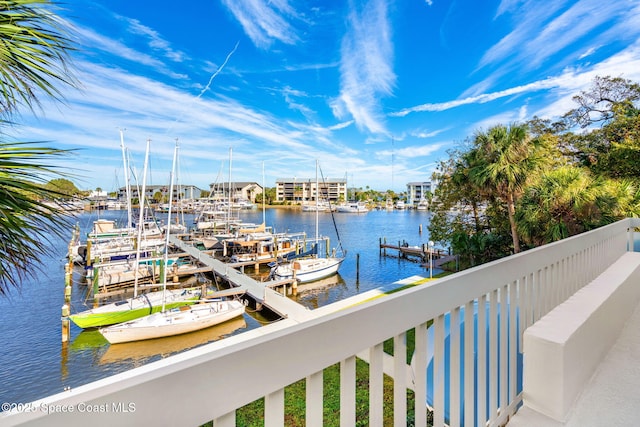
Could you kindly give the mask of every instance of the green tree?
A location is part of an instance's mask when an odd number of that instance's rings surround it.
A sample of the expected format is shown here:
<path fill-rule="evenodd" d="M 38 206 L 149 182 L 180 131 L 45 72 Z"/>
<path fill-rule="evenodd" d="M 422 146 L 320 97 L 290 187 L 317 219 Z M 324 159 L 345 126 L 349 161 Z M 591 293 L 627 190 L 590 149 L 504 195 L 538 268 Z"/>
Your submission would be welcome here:
<path fill-rule="evenodd" d="M 70 198 L 80 193 L 80 191 L 73 182 L 67 179 L 63 178 L 56 178 L 46 183 L 46 188 L 58 193 L 62 194 L 64 198 Z"/>
<path fill-rule="evenodd" d="M 0 294 L 6 294 L 10 287 L 18 287 L 24 277 L 35 276 L 36 271 L 32 268 L 47 251 L 48 245 L 44 244 L 54 236 L 62 236 L 68 224 L 64 212 L 42 202 L 43 200 L 59 198 L 67 195 L 46 186 L 43 176 L 59 174 L 54 167 L 47 166 L 44 162 L 67 154 L 67 151 L 38 147 L 28 143 L 12 143 L 0 142 L 0 241 L 3 243 L 0 248 Z"/>
<path fill-rule="evenodd" d="M 534 183 L 529 186 L 522 198 L 517 216 L 518 230 L 524 240 L 534 246 L 550 243 L 612 222 L 628 216 L 637 216 L 640 204 L 637 186 L 627 180 L 614 180 L 599 176 L 594 176 L 585 168 L 567 165 L 546 172 Z"/>
<path fill-rule="evenodd" d="M 48 163 L 69 153 L 65 150 L 39 147 L 35 143 L 9 142 L 5 140 L 0 141 L 0 242 L 0 294 L 6 294 L 10 286 L 18 287 L 24 277 L 37 274 L 33 267 L 49 246 L 43 243 L 52 236 L 62 234 L 66 223 L 64 213 L 45 204 L 39 200 L 58 197 L 62 194 L 46 186 L 47 178 L 65 175 Z M 41 96 L 62 100 L 61 86 L 77 86 L 72 73 L 68 67 L 68 54 L 72 46 L 64 25 L 51 10 L 53 3 L 46 0 L 22 0 L 0 1 L 0 112 L 3 124 L 16 115 L 20 107 L 26 107 L 33 111 L 39 106 Z"/>
<path fill-rule="evenodd" d="M 596 77 L 590 89 L 582 92 L 572 99 L 579 105 L 564 115 L 565 130 L 576 126 L 593 128 L 587 132 L 560 132 L 562 144 L 568 154 L 579 163 L 589 168 L 596 174 L 616 178 L 627 178 L 640 179 L 640 111 L 636 105 L 640 98 L 640 85 L 622 78 Z M 601 128 L 594 128 L 599 123 Z"/>
<path fill-rule="evenodd" d="M 629 80 L 620 77 L 614 78 L 607 76 L 604 77 L 596 76 L 590 89 L 579 94 L 572 98 L 579 105 L 562 116 L 568 123 L 568 127 L 574 125 L 578 125 L 584 128 L 600 122 L 607 123 L 614 119 L 616 115 L 628 110 L 636 110 L 633 103 L 640 100 L 640 85 Z"/>
<path fill-rule="evenodd" d="M 168 200 L 168 195 L 166 198 L 161 191 L 156 191 L 153 195 L 152 197 L 155 203 L 160 203 L 164 201 L 164 200 Z"/>
<path fill-rule="evenodd" d="M 527 124 L 512 124 L 508 126 L 500 125 L 490 128 L 487 132 L 478 132 L 475 137 L 476 155 L 475 162 L 469 172 L 470 180 L 485 191 L 493 194 L 505 203 L 508 216 L 513 244 L 513 251 L 516 253 L 520 252 L 520 244 L 515 217 L 515 210 L 517 199 L 523 192 L 528 179 L 543 167 L 549 153 L 543 150 L 543 139 L 533 139 L 529 136 Z"/>

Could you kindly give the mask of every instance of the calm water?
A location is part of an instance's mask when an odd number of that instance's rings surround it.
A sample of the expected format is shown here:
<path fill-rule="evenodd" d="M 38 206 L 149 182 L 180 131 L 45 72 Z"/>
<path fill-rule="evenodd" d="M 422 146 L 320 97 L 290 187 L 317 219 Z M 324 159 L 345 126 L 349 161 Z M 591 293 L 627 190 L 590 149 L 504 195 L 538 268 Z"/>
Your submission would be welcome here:
<path fill-rule="evenodd" d="M 76 387 L 221 338 L 259 327 L 269 321 L 257 313 L 247 313 L 242 319 L 205 330 L 181 336 L 150 341 L 110 346 L 97 331 L 83 331 L 72 324 L 71 342 L 63 346 L 61 342 L 61 307 L 64 301 L 64 270 L 68 241 L 52 242 L 42 271 L 33 282 L 23 283 L 20 292 L 12 291 L 10 298 L 0 298 L 0 320 L 3 326 L 0 330 L 0 402 L 25 403 L 62 391 L 68 387 Z M 405 240 L 411 245 L 420 245 L 428 242 L 427 228 L 429 213 L 415 211 L 373 211 L 366 214 L 319 214 L 320 234 L 329 236 L 332 247 L 337 245 L 336 226 L 343 246 L 347 251 L 347 258 L 342 265 L 338 276 L 305 288 L 301 286 L 297 301 L 311 308 L 325 305 L 376 288 L 391 289 L 393 282 L 414 275 L 428 275 L 428 271 L 418 263 L 379 256 L 379 239 L 386 237 L 389 243 Z M 315 213 L 275 209 L 266 209 L 266 225 L 273 226 L 275 231 L 305 232 L 312 237 L 315 233 Z M 84 310 L 84 287 L 79 285 L 82 269 L 77 267 L 73 277 L 72 312 Z M 261 209 L 241 213 L 242 220 L 261 223 L 263 214 Z M 77 223 L 85 231 L 98 216 L 89 213 L 77 216 Z M 100 212 L 102 218 L 124 219 L 126 213 L 118 211 Z M 359 277 L 356 268 L 356 260 L 359 253 Z M 420 224 L 424 232 L 419 234 Z"/>

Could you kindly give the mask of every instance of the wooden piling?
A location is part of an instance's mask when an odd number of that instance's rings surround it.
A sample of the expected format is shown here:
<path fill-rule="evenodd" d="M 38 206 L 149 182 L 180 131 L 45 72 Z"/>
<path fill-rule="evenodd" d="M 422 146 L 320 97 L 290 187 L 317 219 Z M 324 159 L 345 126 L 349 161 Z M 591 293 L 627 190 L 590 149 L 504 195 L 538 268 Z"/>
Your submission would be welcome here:
<path fill-rule="evenodd" d="M 92 289 L 94 301 L 93 306 L 95 308 L 97 308 L 99 304 L 99 300 L 97 296 L 99 291 L 99 267 L 95 266 L 93 268 Z M 98 260 L 96 258 L 96 264 Z"/>
<path fill-rule="evenodd" d="M 87 243 L 86 248 L 86 252 L 85 257 L 87 266 L 91 266 L 91 262 L 92 258 L 91 257 L 91 249 L 92 245 L 91 240 L 88 240 Z"/>
<path fill-rule="evenodd" d="M 72 292 L 71 284 L 72 274 L 72 270 L 68 263 L 65 266 L 65 277 L 64 304 L 62 307 L 61 324 L 62 322 L 62 342 L 65 343 L 70 340 L 70 323 L 69 318 L 70 312 L 71 290 Z"/>
<path fill-rule="evenodd" d="M 70 321 L 68 316 L 70 315 L 70 310 L 69 306 L 66 302 L 62 307 L 62 315 L 61 319 L 62 323 L 62 342 L 65 343 L 70 340 Z"/>
<path fill-rule="evenodd" d="M 359 281 L 359 275 L 360 259 L 360 255 L 358 252 L 356 255 L 356 281 Z"/>

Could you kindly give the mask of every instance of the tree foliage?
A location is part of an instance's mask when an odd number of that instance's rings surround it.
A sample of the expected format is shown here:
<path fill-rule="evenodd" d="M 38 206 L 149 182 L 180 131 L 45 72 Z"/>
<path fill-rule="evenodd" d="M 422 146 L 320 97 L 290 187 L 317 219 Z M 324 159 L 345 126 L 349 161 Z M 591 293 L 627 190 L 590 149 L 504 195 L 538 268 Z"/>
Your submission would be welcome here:
<path fill-rule="evenodd" d="M 459 150 L 449 153 L 449 158 L 441 163 L 434 177 L 438 182 L 433 205 L 434 215 L 429 228 L 430 236 L 441 244 L 450 244 L 453 250 L 471 265 L 504 256 L 511 250 L 517 253 L 520 242 L 525 249 L 554 241 L 601 226 L 625 217 L 640 215 L 640 110 L 636 107 L 640 96 L 640 85 L 622 78 L 599 77 L 594 80 L 592 88 L 573 97 L 578 106 L 556 121 L 535 117 L 525 124 L 498 125 L 486 131 L 480 131 Z"/>
<path fill-rule="evenodd" d="M 71 180 L 64 178 L 55 178 L 46 183 L 45 187 L 53 193 L 60 193 L 61 197 L 66 199 L 71 198 L 82 193 Z"/>
<path fill-rule="evenodd" d="M 36 271 L 32 268 L 46 251 L 48 241 L 56 236 L 61 236 L 66 229 L 67 222 L 64 213 L 53 207 L 44 203 L 43 200 L 59 198 L 65 195 L 57 190 L 47 187 L 42 177 L 57 173 L 54 167 L 42 163 L 45 159 L 50 160 L 65 155 L 67 151 L 37 147 L 28 143 L 15 143 L 9 144 L 0 142 L 0 243 L 0 294 L 5 294 L 10 286 L 19 287 L 21 280 L 26 277 L 35 275 Z"/>
<path fill-rule="evenodd" d="M 46 240 L 62 234 L 66 223 L 64 213 L 41 201 L 64 196 L 64 192 L 46 185 L 47 179 L 53 176 L 65 177 L 52 163 L 68 154 L 67 150 L 41 147 L 33 143 L 0 141 L 0 258 L 0 294 L 5 294 L 11 286 L 18 287 L 24 277 L 35 274 L 38 261 L 47 248 Z M 20 0 L 6 1 L 0 0 L 0 98 L 0 125 L 7 125 L 8 118 L 16 115 L 21 106 L 33 111 L 43 97 L 63 100 L 61 87 L 76 87 L 76 82 L 68 66 L 68 54 L 73 48 L 64 25 L 51 10 L 54 3 L 47 0 Z"/>

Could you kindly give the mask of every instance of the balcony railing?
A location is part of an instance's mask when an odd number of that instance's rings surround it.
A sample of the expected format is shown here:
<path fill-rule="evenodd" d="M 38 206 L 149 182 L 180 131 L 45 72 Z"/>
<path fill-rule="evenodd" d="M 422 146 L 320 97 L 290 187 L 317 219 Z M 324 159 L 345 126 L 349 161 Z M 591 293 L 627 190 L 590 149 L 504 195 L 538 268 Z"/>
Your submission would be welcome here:
<path fill-rule="evenodd" d="M 633 250 L 633 227 L 640 226 L 637 220 L 627 219 L 587 233 L 512 256 L 371 301 L 297 323 L 288 319 L 173 356 L 36 402 L 20 414 L 0 413 L 0 424 L 29 422 L 35 425 L 75 425 L 89 420 L 92 425 L 200 425 L 214 419 L 214 426 L 235 426 L 235 410 L 264 397 L 265 426 L 285 426 L 284 387 L 306 378 L 306 425 L 319 427 L 323 421 L 323 369 L 340 363 L 340 426 L 353 426 L 359 423 L 374 426 L 383 426 L 383 376 L 386 371 L 393 376 L 393 416 L 395 426 L 407 426 L 407 388 L 415 391 L 415 426 L 426 426 L 428 411 L 433 411 L 433 425 L 504 425 L 521 403 L 521 346 L 523 330 L 596 277 L 627 250 Z M 369 362 L 369 411 L 367 420 L 356 420 L 356 360 L 359 356 Z M 406 360 L 406 332 L 415 328 L 415 351 L 409 366 Z M 395 357 L 383 352 L 383 342 L 393 338 Z M 96 409 L 88 414 L 86 408 Z"/>

